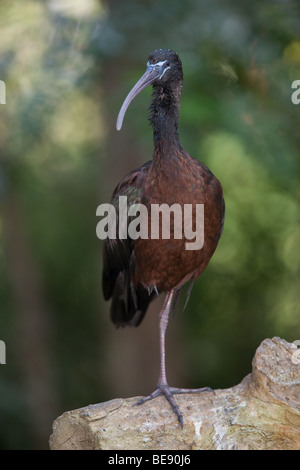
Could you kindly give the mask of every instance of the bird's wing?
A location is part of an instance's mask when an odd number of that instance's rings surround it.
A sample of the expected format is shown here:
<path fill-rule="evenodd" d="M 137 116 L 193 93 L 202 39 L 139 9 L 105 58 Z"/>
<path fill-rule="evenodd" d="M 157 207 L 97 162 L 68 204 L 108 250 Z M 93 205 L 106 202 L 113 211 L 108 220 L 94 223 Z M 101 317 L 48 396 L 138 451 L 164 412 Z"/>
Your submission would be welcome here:
<path fill-rule="evenodd" d="M 103 256 L 103 277 L 102 282 L 104 297 L 106 301 L 112 298 L 111 311 L 111 320 L 118 326 L 138 326 L 142 320 L 145 314 L 149 304 L 153 298 L 154 294 L 149 292 L 141 285 L 136 285 L 134 278 L 134 274 L 136 266 L 134 247 L 134 241 L 127 236 L 124 240 L 119 238 L 119 226 L 122 222 L 119 217 L 119 196 L 127 196 L 127 206 L 140 203 L 143 191 L 143 186 L 150 161 L 141 167 L 130 172 L 118 185 L 113 192 L 112 203 L 116 211 L 116 232 L 117 238 L 113 239 L 107 238 L 104 243 Z"/>

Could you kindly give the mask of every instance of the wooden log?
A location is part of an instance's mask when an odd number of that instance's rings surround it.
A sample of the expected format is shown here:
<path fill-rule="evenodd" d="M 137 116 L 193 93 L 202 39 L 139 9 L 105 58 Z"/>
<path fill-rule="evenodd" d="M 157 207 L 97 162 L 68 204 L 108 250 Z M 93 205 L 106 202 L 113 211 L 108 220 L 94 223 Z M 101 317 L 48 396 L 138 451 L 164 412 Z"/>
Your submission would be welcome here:
<path fill-rule="evenodd" d="M 272 339 L 265 339 L 258 348 L 252 363 L 252 373 L 246 376 L 241 383 L 231 388 L 196 394 L 175 395 L 184 418 L 184 429 L 181 429 L 176 417 L 164 397 L 159 397 L 141 406 L 134 406 L 139 397 L 117 399 L 66 412 L 55 420 L 50 441 L 51 449 L 166 450 L 243 449 L 254 449 L 261 450 L 268 449 L 285 450 L 300 449 L 300 356 L 296 345 L 276 337 Z"/>

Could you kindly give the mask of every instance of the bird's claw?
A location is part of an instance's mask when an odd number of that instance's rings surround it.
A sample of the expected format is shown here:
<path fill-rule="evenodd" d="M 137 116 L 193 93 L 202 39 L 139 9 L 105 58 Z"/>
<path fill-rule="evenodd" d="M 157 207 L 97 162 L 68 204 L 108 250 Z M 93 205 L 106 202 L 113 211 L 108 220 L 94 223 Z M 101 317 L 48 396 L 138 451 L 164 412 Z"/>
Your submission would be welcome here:
<path fill-rule="evenodd" d="M 197 393 L 203 392 L 207 391 L 215 393 L 214 390 L 209 387 L 205 387 L 196 389 L 188 389 L 171 387 L 167 384 L 161 383 L 163 384 L 158 384 L 156 389 L 149 395 L 140 399 L 135 405 L 141 405 L 150 400 L 160 395 L 164 395 L 171 406 L 173 411 L 176 415 L 178 420 L 182 430 L 183 428 L 183 418 L 178 405 L 177 405 L 173 396 L 174 394 Z"/>

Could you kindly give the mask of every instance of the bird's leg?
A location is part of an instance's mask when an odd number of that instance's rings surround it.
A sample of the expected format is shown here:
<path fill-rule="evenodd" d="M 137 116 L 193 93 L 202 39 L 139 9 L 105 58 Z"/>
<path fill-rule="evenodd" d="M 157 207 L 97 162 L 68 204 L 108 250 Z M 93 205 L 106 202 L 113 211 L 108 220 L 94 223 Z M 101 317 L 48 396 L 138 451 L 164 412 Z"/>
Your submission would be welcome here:
<path fill-rule="evenodd" d="M 208 387 L 193 389 L 175 388 L 168 385 L 166 376 L 165 357 L 165 335 L 168 323 L 169 314 L 172 306 L 173 297 L 177 290 L 172 290 L 167 293 L 162 309 L 160 313 L 159 322 L 160 344 L 160 374 L 156 390 L 149 395 L 139 400 L 135 405 L 140 405 L 160 395 L 164 395 L 170 404 L 179 421 L 181 428 L 183 428 L 183 419 L 179 408 L 174 399 L 173 394 L 194 393 L 205 391 L 212 391 L 212 389 Z"/>

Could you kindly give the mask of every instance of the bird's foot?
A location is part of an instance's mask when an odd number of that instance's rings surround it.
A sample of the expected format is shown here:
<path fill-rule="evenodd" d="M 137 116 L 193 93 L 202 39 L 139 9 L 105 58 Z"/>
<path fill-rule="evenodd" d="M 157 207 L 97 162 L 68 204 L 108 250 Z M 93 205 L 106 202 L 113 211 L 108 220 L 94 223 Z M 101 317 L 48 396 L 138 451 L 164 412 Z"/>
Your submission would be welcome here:
<path fill-rule="evenodd" d="M 140 405 L 160 395 L 164 395 L 171 406 L 173 411 L 176 415 L 178 419 L 180 425 L 183 430 L 183 420 L 182 415 L 178 406 L 175 401 L 173 395 L 175 394 L 196 393 L 203 392 L 207 391 L 215 393 L 210 387 L 206 387 L 195 389 L 176 388 L 172 387 L 165 383 L 158 383 L 156 390 L 149 395 L 139 400 L 135 405 Z"/>

